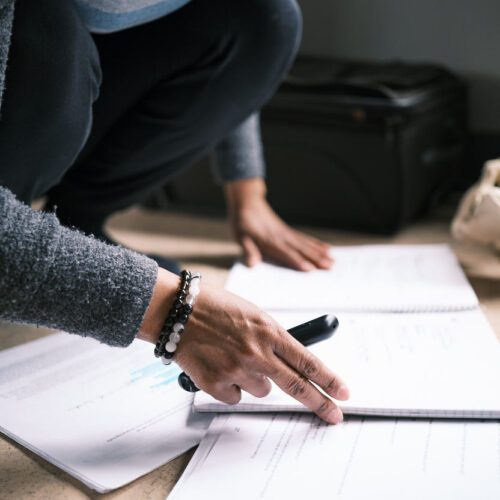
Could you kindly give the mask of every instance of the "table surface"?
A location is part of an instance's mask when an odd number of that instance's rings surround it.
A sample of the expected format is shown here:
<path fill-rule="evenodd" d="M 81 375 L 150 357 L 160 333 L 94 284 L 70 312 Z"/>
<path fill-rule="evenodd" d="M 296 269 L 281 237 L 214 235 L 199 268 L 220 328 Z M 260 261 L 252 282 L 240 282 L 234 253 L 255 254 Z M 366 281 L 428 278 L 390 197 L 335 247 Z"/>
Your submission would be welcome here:
<path fill-rule="evenodd" d="M 110 224 L 110 233 L 118 240 L 139 251 L 166 255 L 177 259 L 185 266 L 202 272 L 206 281 L 223 286 L 229 269 L 239 253 L 237 245 L 232 242 L 227 225 L 223 220 L 176 214 L 153 213 L 138 209 L 132 209 L 113 218 Z M 122 500 L 165 499 L 182 473 L 192 455 L 192 450 L 125 487 L 111 493 L 100 495 L 90 490 L 64 472 L 7 438 L 0 435 L 0 496 L 3 500 L 36 499 L 64 500 L 97 498 Z M 451 241 L 446 218 L 436 218 L 415 224 L 396 235 L 388 237 L 371 236 L 309 228 L 308 232 L 335 245 L 386 243 L 449 243 L 454 247 L 458 255 L 465 260 L 466 256 L 461 246 Z M 469 276 L 483 308 L 499 339 L 500 335 L 500 281 Z M 11 347 L 51 333 L 45 329 L 0 324 L 0 349 Z M 500 260 L 494 256 L 491 265 L 500 267 Z"/>

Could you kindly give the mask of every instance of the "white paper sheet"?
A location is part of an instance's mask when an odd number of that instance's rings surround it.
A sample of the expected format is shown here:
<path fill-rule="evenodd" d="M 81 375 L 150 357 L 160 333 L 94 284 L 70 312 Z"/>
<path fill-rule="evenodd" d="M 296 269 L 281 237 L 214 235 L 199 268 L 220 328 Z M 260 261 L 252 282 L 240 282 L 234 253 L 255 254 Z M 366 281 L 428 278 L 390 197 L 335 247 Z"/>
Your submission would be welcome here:
<path fill-rule="evenodd" d="M 124 485 L 174 458 L 198 443 L 202 438 L 211 419 L 209 415 L 193 414 L 191 407 L 192 397 L 177 385 L 178 367 L 172 366 L 167 368 L 154 358 L 151 345 L 138 341 L 127 349 L 111 348 L 92 340 L 65 334 L 56 334 L 0 353 L 0 430 L 4 433 L 99 492 L 105 492 Z"/>
<path fill-rule="evenodd" d="M 478 304 L 478 300 L 450 248 L 445 245 L 370 245 L 351 247 L 336 247 L 331 251 L 336 260 L 331 270 L 320 270 L 304 273 L 264 263 L 250 269 L 241 264 L 236 264 L 230 273 L 226 288 L 267 310 L 316 310 L 329 309 L 335 311 L 375 311 L 398 312 L 425 311 L 453 311 L 475 308 Z"/>
<path fill-rule="evenodd" d="M 495 421 L 485 422 L 386 420 L 368 420 L 352 419 L 336 426 L 328 426 L 312 416 L 303 414 L 239 415 L 217 416 L 188 467 L 171 494 L 168 500 L 189 500 L 200 498 L 231 500 L 285 499 L 289 500 L 318 499 L 359 500 L 363 499 L 406 500 L 438 499 L 469 500 L 498 500 L 500 496 L 500 423 Z"/>
<path fill-rule="evenodd" d="M 339 404 L 346 414 L 464 418 L 500 418 L 500 345 L 486 319 L 480 310 L 454 313 L 410 314 L 339 314 L 340 327 L 332 338 L 310 347 L 312 351 L 345 380 L 351 392 L 350 400 Z M 195 395 L 195 409 L 199 411 L 229 412 L 234 411 L 308 411 L 308 409 L 275 386 L 270 395 L 260 399 L 245 393 L 238 405 L 227 405 L 202 392 Z M 308 314 L 274 313 L 275 318 L 287 328 L 313 318 Z"/>

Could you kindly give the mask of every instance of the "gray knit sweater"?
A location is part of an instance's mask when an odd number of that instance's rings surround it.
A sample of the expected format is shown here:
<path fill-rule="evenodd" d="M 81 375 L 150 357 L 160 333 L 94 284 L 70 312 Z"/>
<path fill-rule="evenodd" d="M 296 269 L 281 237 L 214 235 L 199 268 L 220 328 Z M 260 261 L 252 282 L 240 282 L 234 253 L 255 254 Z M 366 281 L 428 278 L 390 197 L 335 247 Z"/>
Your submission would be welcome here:
<path fill-rule="evenodd" d="M 73 230 L 62 227 L 54 215 L 37 212 L 19 202 L 9 190 L 0 186 L 0 319 L 55 328 L 80 335 L 93 337 L 109 345 L 125 346 L 131 343 L 137 333 L 150 300 L 156 280 L 157 266 L 151 259 L 125 249 L 107 245 Z M 254 116 L 238 127 L 218 149 L 218 180 L 225 181 L 263 175 L 264 169 L 258 127 L 258 118 Z M 0 0 L 0 107 L 4 88 L 15 0 Z"/>

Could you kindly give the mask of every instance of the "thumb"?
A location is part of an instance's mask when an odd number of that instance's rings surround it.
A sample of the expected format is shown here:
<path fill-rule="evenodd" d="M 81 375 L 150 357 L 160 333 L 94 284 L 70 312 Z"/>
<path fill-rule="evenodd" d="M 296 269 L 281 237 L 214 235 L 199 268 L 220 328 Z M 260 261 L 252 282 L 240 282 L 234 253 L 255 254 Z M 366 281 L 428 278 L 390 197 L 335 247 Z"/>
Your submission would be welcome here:
<path fill-rule="evenodd" d="M 262 261 L 262 255 L 258 247 L 254 241 L 248 236 L 244 236 L 241 240 L 241 245 L 243 249 L 244 257 L 245 264 L 250 267 L 252 267 Z"/>

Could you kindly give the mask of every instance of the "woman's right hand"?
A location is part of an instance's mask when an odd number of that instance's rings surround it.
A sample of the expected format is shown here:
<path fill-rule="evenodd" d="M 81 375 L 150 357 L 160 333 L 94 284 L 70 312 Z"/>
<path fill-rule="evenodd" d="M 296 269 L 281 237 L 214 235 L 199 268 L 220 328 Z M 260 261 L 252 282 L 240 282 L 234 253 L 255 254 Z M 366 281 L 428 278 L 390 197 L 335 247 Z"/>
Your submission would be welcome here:
<path fill-rule="evenodd" d="M 302 403 L 328 423 L 339 423 L 342 419 L 342 412 L 332 399 L 345 400 L 349 397 L 348 389 L 342 380 L 268 315 L 251 303 L 227 291 L 202 284 L 200 293 L 180 341 L 174 358 L 177 363 L 191 378 L 198 387 L 222 402 L 235 405 L 241 398 L 241 389 L 257 397 L 264 397 L 271 391 L 271 385 L 269 379 L 273 380 L 282 390 Z"/>

